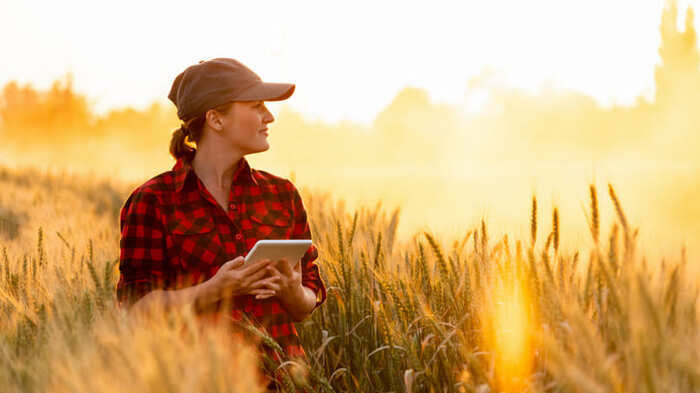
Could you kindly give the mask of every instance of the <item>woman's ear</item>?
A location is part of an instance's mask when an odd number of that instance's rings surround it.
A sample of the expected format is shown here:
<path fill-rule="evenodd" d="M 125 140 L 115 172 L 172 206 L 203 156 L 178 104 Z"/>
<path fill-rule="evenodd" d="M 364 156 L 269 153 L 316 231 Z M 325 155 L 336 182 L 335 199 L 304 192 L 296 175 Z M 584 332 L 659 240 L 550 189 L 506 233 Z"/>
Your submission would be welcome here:
<path fill-rule="evenodd" d="M 217 132 L 221 132 L 223 129 L 223 120 L 220 113 L 215 110 L 208 110 L 205 114 L 205 120 L 211 129 Z"/>

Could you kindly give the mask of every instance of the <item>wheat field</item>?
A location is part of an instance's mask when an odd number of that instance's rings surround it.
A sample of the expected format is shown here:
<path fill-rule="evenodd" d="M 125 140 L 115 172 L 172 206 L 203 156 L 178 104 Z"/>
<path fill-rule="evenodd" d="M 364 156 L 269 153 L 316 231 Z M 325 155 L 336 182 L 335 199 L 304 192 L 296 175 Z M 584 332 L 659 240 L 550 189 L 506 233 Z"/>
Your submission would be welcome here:
<path fill-rule="evenodd" d="M 223 328 L 200 329 L 189 309 L 135 320 L 115 305 L 119 250 L 118 213 L 133 185 L 108 179 L 33 170 L 0 168 L 0 312 L 0 384 L 3 392 L 262 392 L 256 376 L 258 362 L 283 371 L 286 392 L 299 387 L 321 392 L 697 392 L 700 388 L 700 329 L 697 279 L 688 275 L 684 251 L 679 260 L 650 261 L 636 251 L 638 229 L 625 217 L 623 204 L 609 183 L 603 193 L 593 184 L 585 192 L 590 204 L 586 213 L 592 246 L 569 250 L 559 248 L 559 211 L 539 212 L 536 196 L 531 196 L 530 235 L 526 238 L 491 238 L 485 221 L 470 224 L 459 238 L 449 239 L 425 232 L 416 233 L 409 242 L 399 243 L 396 236 L 401 211 L 387 212 L 380 204 L 349 211 L 332 195 L 301 188 L 328 293 L 327 302 L 297 326 L 309 358 L 309 365 L 292 362 L 273 364 L 259 357 L 250 342 L 232 338 Z M 610 203 L 618 214 L 616 222 L 601 223 L 598 211 L 601 203 Z M 602 238 L 602 226 L 610 226 L 610 236 Z M 274 347 L 274 340 L 259 338 Z"/>

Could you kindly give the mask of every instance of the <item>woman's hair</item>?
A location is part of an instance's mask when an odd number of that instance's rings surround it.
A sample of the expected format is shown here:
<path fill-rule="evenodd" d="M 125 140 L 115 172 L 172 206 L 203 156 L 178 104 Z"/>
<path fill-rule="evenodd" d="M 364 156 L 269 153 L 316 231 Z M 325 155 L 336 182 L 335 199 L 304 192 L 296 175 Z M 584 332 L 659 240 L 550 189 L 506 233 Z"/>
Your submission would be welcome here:
<path fill-rule="evenodd" d="M 180 128 L 174 130 L 170 144 L 170 153 L 176 160 L 182 158 L 187 162 L 191 162 L 195 155 L 196 149 L 186 142 L 188 141 L 197 144 L 201 140 L 206 119 L 206 111 L 182 124 Z M 218 106 L 212 109 L 222 114 L 227 114 L 235 102 L 231 101 Z"/>

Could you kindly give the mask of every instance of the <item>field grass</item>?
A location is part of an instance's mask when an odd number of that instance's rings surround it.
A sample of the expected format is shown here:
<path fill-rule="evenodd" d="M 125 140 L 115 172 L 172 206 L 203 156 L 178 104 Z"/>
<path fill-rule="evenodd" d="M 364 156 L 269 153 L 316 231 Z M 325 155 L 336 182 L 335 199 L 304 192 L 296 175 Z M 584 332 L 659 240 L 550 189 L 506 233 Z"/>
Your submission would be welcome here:
<path fill-rule="evenodd" d="M 320 251 L 319 262 L 328 291 L 327 302 L 298 326 L 311 367 L 290 363 L 272 366 L 286 370 L 285 386 L 309 382 L 313 391 L 356 392 L 696 392 L 700 390 L 700 332 L 697 278 L 687 275 L 688 266 L 699 261 L 675 260 L 651 261 L 636 252 L 637 229 L 624 214 L 623 206 L 612 185 L 607 185 L 604 199 L 593 184 L 587 192 L 590 241 L 575 250 L 559 249 L 559 211 L 538 212 L 536 197 L 531 196 L 530 234 L 526 239 L 490 238 L 487 222 L 465 223 L 464 236 L 450 240 L 431 233 L 418 233 L 405 244 L 395 240 L 401 211 L 388 212 L 379 205 L 349 212 L 330 195 L 301 190 L 311 222 L 313 238 Z M 119 246 L 118 211 L 133 185 L 83 177 L 0 168 L 0 347 L 0 384 L 2 392 L 262 392 L 255 375 L 257 356 L 249 343 L 233 338 L 223 329 L 200 329 L 188 309 L 146 320 L 133 320 L 115 306 Z M 615 223 L 600 223 L 599 199 L 610 202 L 618 214 Z M 601 225 L 610 225 L 609 236 L 602 237 Z M 552 232 L 542 232 L 542 222 L 551 223 Z"/>

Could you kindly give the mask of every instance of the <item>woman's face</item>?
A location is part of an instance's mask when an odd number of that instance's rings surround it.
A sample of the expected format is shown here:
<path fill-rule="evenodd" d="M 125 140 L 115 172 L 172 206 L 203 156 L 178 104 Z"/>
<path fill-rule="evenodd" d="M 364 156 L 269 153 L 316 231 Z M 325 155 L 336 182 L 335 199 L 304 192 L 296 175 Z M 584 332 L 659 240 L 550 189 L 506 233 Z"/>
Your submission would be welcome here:
<path fill-rule="evenodd" d="M 245 154 L 260 152 L 265 151 L 269 149 L 267 129 L 267 124 L 274 121 L 274 117 L 266 107 L 264 101 L 242 101 L 235 102 L 228 112 L 222 116 L 222 123 L 221 136 L 225 139 L 230 142 L 233 147 Z"/>

